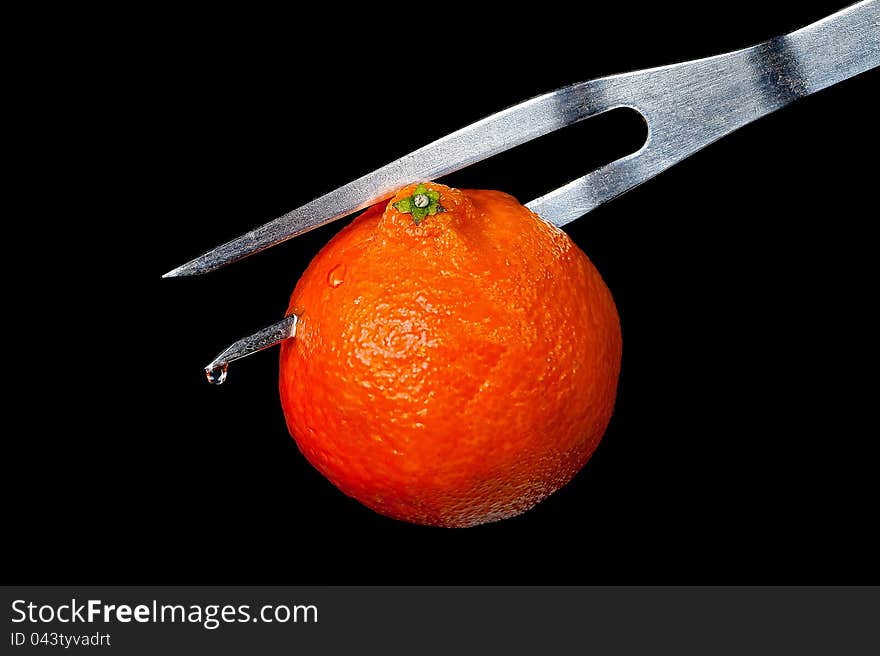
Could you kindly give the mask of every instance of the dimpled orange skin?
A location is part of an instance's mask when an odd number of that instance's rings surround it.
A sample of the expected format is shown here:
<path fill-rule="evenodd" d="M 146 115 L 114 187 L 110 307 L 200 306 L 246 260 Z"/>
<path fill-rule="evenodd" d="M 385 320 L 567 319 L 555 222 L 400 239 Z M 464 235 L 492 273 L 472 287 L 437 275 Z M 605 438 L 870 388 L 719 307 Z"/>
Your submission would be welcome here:
<path fill-rule="evenodd" d="M 411 214 L 400 213 L 392 203 L 411 195 L 416 185 L 404 188 L 391 202 L 368 208 L 319 252 L 295 287 L 287 312 L 301 315 L 295 338 L 282 343 L 280 366 L 280 393 L 288 428 L 308 461 L 345 493 L 383 515 L 420 524 L 464 528 L 521 514 L 565 484 L 583 467 L 595 449 L 612 415 L 621 358 L 621 332 L 613 298 L 594 266 L 566 234 L 536 216 L 510 196 L 497 191 L 459 190 L 428 182 L 427 189 L 440 191 L 440 205 L 446 210 L 415 223 Z"/>

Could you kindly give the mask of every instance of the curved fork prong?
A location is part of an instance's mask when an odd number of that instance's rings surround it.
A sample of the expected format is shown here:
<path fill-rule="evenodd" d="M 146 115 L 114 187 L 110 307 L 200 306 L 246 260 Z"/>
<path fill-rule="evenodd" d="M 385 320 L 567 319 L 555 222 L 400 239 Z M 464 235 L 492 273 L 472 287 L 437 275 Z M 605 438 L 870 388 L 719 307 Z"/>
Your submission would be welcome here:
<path fill-rule="evenodd" d="M 235 361 L 262 350 L 269 348 L 286 340 L 295 337 L 299 316 L 295 314 L 290 314 L 280 321 L 237 341 L 228 347 L 205 367 L 205 373 L 208 381 L 214 384 L 222 384 L 226 379 L 229 364 Z"/>

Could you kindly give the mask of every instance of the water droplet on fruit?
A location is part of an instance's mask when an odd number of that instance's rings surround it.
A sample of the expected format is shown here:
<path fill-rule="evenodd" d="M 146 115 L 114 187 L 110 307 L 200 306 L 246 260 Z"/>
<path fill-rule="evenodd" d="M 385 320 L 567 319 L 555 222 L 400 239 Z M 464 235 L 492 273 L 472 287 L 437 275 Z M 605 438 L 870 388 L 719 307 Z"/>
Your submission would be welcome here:
<path fill-rule="evenodd" d="M 224 362 L 212 366 L 206 367 L 205 371 L 208 382 L 215 385 L 220 385 L 224 383 L 227 377 L 228 369 L 228 362 Z"/>
<path fill-rule="evenodd" d="M 345 265 L 337 265 L 328 273 L 328 283 L 331 287 L 335 288 L 341 285 L 344 281 L 346 270 Z"/>

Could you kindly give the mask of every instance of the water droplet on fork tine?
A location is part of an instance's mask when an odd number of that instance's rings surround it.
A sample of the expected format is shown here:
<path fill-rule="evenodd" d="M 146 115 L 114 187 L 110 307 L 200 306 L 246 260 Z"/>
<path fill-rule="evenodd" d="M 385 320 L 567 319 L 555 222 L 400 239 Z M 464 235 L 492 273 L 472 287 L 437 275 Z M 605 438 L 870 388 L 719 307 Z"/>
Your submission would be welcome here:
<path fill-rule="evenodd" d="M 339 287 L 343 283 L 346 272 L 346 265 L 338 265 L 330 270 L 327 280 L 330 287 L 334 288 Z"/>
<path fill-rule="evenodd" d="M 224 383 L 227 377 L 228 367 L 228 362 L 224 362 L 206 368 L 205 371 L 208 382 L 215 385 L 220 385 Z"/>
<path fill-rule="evenodd" d="M 229 363 L 276 345 L 295 336 L 299 318 L 298 314 L 290 314 L 280 321 L 239 340 L 228 347 L 203 369 L 210 384 L 219 385 L 226 381 Z"/>

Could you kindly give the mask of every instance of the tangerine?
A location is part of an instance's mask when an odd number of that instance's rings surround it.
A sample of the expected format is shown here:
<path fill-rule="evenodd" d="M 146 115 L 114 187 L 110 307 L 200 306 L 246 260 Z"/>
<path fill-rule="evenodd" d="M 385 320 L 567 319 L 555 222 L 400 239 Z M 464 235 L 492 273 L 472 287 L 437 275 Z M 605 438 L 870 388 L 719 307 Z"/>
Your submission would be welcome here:
<path fill-rule="evenodd" d="M 283 342 L 280 359 L 280 394 L 287 425 L 305 458 L 342 491 L 381 514 L 415 523 L 464 528 L 521 514 L 565 484 L 583 467 L 596 448 L 612 414 L 621 359 L 621 333 L 614 300 L 595 267 L 565 233 L 535 215 L 509 195 L 497 191 L 453 189 L 433 182 L 405 187 L 389 203 L 372 206 L 341 231 L 316 255 L 296 286 L 287 312 L 300 315 L 295 338 Z"/>

